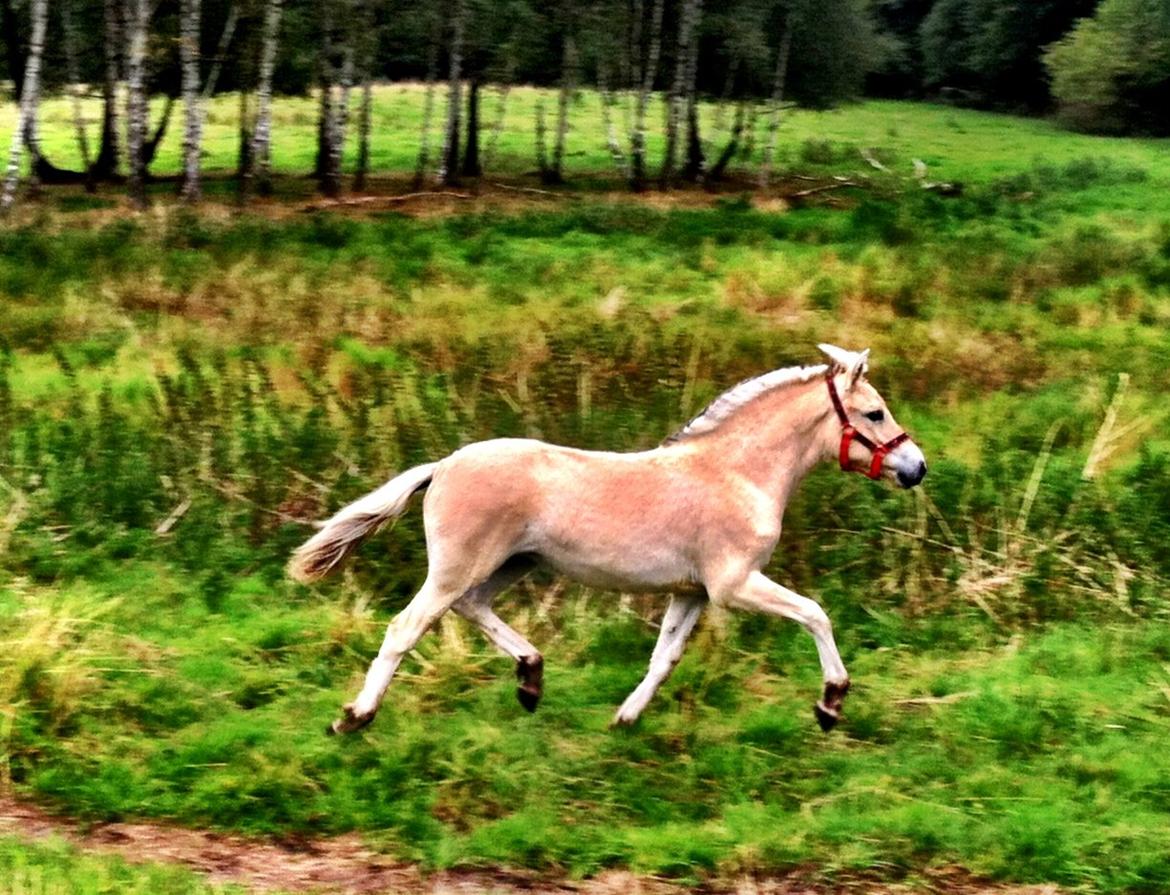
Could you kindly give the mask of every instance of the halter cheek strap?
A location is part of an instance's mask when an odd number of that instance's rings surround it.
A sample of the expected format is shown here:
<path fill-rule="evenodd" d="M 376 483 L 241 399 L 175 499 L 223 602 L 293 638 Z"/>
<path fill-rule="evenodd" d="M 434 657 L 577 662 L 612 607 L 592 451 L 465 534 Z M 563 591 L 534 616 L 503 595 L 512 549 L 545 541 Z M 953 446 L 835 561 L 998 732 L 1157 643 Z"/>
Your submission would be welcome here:
<path fill-rule="evenodd" d="M 852 471 L 849 456 L 851 443 L 855 441 L 870 450 L 872 457 L 869 470 L 865 473 L 871 480 L 880 478 L 885 457 L 909 438 L 908 434 L 903 432 L 886 442 L 877 444 L 860 432 L 850 423 L 836 388 L 832 367 L 826 374 L 826 380 L 830 397 L 837 415 L 843 427 L 839 453 L 839 465 L 843 471 Z"/>

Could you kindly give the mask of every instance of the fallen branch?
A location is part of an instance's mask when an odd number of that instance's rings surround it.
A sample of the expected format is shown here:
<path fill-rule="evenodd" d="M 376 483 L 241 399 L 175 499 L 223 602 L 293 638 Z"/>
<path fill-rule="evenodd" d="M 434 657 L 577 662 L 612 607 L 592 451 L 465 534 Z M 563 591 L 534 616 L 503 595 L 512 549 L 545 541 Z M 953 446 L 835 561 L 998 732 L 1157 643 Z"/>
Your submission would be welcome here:
<path fill-rule="evenodd" d="M 307 205 L 302 208 L 303 213 L 337 207 L 344 207 L 364 205 L 379 203 L 394 204 L 424 198 L 453 198 L 467 200 L 477 198 L 472 194 L 446 190 L 414 192 L 395 196 L 374 196 L 354 197 L 324 200 Z"/>
<path fill-rule="evenodd" d="M 955 703 L 972 696 L 977 695 L 977 691 L 961 691 L 943 696 L 935 697 L 915 697 L 896 700 L 892 703 L 896 705 L 915 706 L 947 705 Z"/>
<path fill-rule="evenodd" d="M 849 187 L 855 187 L 860 185 L 850 180 L 845 180 L 828 184 L 824 184 L 789 194 L 784 198 L 795 199 L 804 198 L 816 194 Z"/>
<path fill-rule="evenodd" d="M 530 187 L 513 186 L 500 183 L 491 183 L 490 185 L 496 188 L 503 190 L 537 195 L 555 198 L 564 198 L 565 194 L 557 192 Z"/>

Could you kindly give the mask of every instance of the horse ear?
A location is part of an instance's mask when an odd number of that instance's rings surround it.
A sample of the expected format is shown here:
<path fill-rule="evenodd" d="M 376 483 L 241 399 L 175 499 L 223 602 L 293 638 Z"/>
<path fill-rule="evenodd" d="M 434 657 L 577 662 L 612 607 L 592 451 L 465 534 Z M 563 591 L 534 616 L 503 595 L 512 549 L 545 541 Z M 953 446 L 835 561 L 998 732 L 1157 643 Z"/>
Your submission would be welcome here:
<path fill-rule="evenodd" d="M 850 370 L 855 356 L 853 353 L 834 345 L 826 343 L 822 343 L 817 346 L 830 360 L 832 369 L 836 372 L 842 372 Z"/>
<path fill-rule="evenodd" d="M 853 366 L 849 371 L 850 379 L 850 387 L 854 386 L 868 373 L 868 358 L 870 351 L 868 348 L 855 355 L 855 362 Z"/>
<path fill-rule="evenodd" d="M 817 346 L 830 360 L 834 373 L 845 373 L 847 378 L 848 388 L 852 388 L 864 377 L 868 370 L 868 361 L 869 349 L 859 352 L 852 352 L 834 345 L 823 343 Z"/>

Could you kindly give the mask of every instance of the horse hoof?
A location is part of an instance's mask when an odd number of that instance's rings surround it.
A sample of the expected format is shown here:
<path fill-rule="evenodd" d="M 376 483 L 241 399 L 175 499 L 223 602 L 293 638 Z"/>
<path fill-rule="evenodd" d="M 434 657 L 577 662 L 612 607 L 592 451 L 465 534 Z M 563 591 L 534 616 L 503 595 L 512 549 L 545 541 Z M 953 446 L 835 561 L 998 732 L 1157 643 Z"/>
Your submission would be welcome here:
<path fill-rule="evenodd" d="M 516 692 L 518 700 L 525 710 L 531 713 L 535 712 L 540 701 L 541 695 L 539 692 L 534 692 L 523 687 L 518 687 Z"/>
<path fill-rule="evenodd" d="M 347 734 L 363 729 L 373 721 L 375 714 L 371 713 L 362 717 L 355 713 L 351 705 L 345 705 L 343 709 L 343 716 L 333 721 L 326 731 L 327 735 Z"/>
<path fill-rule="evenodd" d="M 814 713 L 817 721 L 821 729 L 826 733 L 832 730 L 841 718 L 838 711 L 829 708 L 819 701 L 814 705 Z"/>

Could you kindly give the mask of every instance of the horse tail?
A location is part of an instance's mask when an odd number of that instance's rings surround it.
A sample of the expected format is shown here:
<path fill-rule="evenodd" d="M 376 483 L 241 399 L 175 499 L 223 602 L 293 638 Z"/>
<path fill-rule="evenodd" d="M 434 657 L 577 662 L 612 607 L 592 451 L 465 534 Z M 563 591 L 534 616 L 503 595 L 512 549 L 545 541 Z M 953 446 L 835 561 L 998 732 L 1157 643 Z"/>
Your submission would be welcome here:
<path fill-rule="evenodd" d="M 322 578 L 365 539 L 384 525 L 404 512 L 409 498 L 430 482 L 438 463 L 430 463 L 415 467 L 397 476 L 376 490 L 343 508 L 327 521 L 316 534 L 295 551 L 288 567 L 289 575 L 297 581 L 308 583 Z"/>

